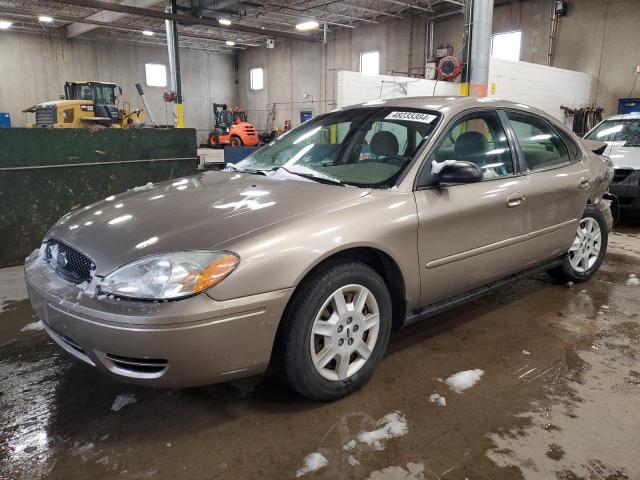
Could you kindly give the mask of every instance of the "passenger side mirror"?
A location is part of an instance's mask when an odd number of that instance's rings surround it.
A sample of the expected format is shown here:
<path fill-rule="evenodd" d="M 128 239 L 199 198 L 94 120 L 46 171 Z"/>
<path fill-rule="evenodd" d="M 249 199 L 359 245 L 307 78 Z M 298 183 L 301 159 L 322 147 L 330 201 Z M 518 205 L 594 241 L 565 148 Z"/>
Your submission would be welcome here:
<path fill-rule="evenodd" d="M 463 161 L 456 161 L 452 163 L 445 164 L 440 171 L 436 173 L 439 184 L 448 184 L 473 183 L 482 181 L 483 175 L 477 165 L 471 162 Z"/>

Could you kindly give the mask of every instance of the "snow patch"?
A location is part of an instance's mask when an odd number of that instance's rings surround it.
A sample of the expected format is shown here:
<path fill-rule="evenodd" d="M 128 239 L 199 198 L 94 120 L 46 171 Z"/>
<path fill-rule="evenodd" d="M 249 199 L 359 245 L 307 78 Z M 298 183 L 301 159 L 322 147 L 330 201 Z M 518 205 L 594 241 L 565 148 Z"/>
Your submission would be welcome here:
<path fill-rule="evenodd" d="M 532 353 L 528 352 L 530 351 L 524 350 L 523 349 L 522 354 L 526 355 L 530 355 Z"/>
<path fill-rule="evenodd" d="M 357 435 L 356 440 L 367 445 L 372 447 L 376 450 L 384 450 L 383 441 L 408 434 L 408 427 L 405 417 L 398 411 L 387 414 L 375 423 L 381 426 L 377 429 L 369 432 L 362 432 Z M 352 443 L 348 442 L 343 448 Z"/>
<path fill-rule="evenodd" d="M 30 331 L 42 331 L 44 327 L 41 321 L 38 321 L 27 324 L 19 331 L 23 332 Z"/>
<path fill-rule="evenodd" d="M 95 444 L 91 442 L 82 443 L 78 441 L 76 441 L 71 449 L 71 456 L 79 456 L 84 463 L 89 460 L 93 454 L 92 450 L 95 448 Z"/>
<path fill-rule="evenodd" d="M 457 163 L 457 161 L 455 160 L 445 160 L 441 162 L 438 162 L 435 160 L 432 161 L 431 175 L 435 175 L 439 174 L 442 169 L 447 166 Z"/>
<path fill-rule="evenodd" d="M 430 395 L 429 400 L 430 402 L 434 403 L 438 406 L 441 407 L 445 407 L 446 405 L 446 401 L 445 397 L 437 393 L 435 393 Z"/>
<path fill-rule="evenodd" d="M 147 190 L 153 188 L 154 185 L 153 182 L 147 182 L 145 185 L 133 187 L 131 190 L 134 191 L 142 191 Z"/>
<path fill-rule="evenodd" d="M 372 472 L 366 480 L 425 480 L 424 464 L 420 463 L 414 463 L 410 462 L 406 464 L 406 469 L 401 466 L 391 466 Z M 436 478 L 444 478 L 439 476 Z"/>
<path fill-rule="evenodd" d="M 459 393 L 474 386 L 480 379 L 485 372 L 480 369 L 475 369 L 473 370 L 467 370 L 456 373 L 448 377 L 445 382 L 454 392 Z"/>
<path fill-rule="evenodd" d="M 356 447 L 357 443 L 357 441 L 353 439 L 343 445 L 342 449 L 346 451 L 350 450 Z"/>
<path fill-rule="evenodd" d="M 115 412 L 119 411 L 126 406 L 138 402 L 134 394 L 120 394 L 115 398 L 111 408 L 111 410 Z"/>
<path fill-rule="evenodd" d="M 633 274 L 629 274 L 629 276 L 626 282 L 627 285 L 637 286 L 640 285 L 640 280 L 636 275 L 632 273 Z"/>
<path fill-rule="evenodd" d="M 360 461 L 355 457 L 353 455 L 349 455 L 347 458 L 347 463 L 350 465 L 355 467 L 356 466 L 360 465 Z"/>
<path fill-rule="evenodd" d="M 329 463 L 325 456 L 318 452 L 314 452 L 304 457 L 304 466 L 297 470 L 296 477 L 300 477 L 308 473 L 316 471 L 324 467 Z"/>

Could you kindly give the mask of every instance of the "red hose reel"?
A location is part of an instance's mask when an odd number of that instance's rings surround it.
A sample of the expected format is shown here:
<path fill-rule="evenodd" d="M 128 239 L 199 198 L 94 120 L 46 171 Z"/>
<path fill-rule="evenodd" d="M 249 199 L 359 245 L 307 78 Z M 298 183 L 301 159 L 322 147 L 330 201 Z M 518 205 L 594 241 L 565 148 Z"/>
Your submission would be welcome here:
<path fill-rule="evenodd" d="M 452 81 L 460 75 L 462 71 L 462 64 L 461 60 L 453 56 L 447 56 L 440 60 L 437 67 L 438 77 L 439 80 L 448 81 Z"/>

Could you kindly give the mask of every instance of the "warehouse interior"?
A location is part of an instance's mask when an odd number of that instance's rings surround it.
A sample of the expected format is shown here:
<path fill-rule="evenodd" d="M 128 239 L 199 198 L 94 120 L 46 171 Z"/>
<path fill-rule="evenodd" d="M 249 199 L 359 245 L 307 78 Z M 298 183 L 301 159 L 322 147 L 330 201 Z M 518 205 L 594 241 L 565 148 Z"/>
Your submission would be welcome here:
<path fill-rule="evenodd" d="M 395 480 L 504 479 L 613 480 L 640 479 L 640 414 L 637 407 L 640 390 L 640 131 L 640 9 L 634 0 L 0 0 L 0 177 L 0 479 L 269 479 L 298 478 Z M 151 388 L 106 376 L 62 351 L 44 326 L 25 283 L 25 260 L 68 212 L 88 211 L 101 201 L 166 185 L 180 189 L 241 162 L 319 117 L 359 104 L 373 106 L 397 99 L 436 109 L 469 95 L 480 102 L 505 101 L 541 111 L 575 134 L 575 142 L 612 116 L 637 127 L 637 142 L 606 139 L 600 152 L 612 162 L 611 213 L 614 222 L 601 270 L 587 283 L 553 281 L 542 271 L 391 334 L 387 351 L 370 383 L 335 402 L 313 402 L 294 392 L 272 369 L 258 375 L 189 388 Z M 281 222 L 256 195 L 238 205 L 225 196 L 232 210 L 216 228 L 233 232 L 235 211 L 265 209 L 260 221 L 269 226 Z M 478 376 L 467 388 L 447 387 L 454 371 Z M 313 206 L 313 188 L 305 199 L 284 195 L 285 201 Z M 157 242 L 159 233 L 149 230 L 137 249 Z M 192 224 L 172 230 L 205 235 Z M 176 210 L 157 207 L 155 218 Z M 121 215 L 110 222 L 127 222 L 131 215 Z M 106 249 L 114 239 L 97 239 Z M 194 218 L 195 201 L 185 218 Z"/>

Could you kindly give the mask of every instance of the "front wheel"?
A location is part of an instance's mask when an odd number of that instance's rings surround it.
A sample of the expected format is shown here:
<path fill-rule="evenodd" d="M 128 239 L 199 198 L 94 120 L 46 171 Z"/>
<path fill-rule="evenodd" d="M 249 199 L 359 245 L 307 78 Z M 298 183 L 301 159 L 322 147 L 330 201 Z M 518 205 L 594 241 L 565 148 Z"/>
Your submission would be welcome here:
<path fill-rule="evenodd" d="M 331 400 L 344 396 L 361 387 L 369 380 L 384 354 L 390 334 L 392 309 L 390 295 L 383 280 L 377 272 L 365 264 L 348 262 L 335 265 L 320 271 L 302 285 L 292 301 L 282 331 L 280 372 L 286 383 L 301 394 L 315 400 Z"/>
<path fill-rule="evenodd" d="M 578 226 L 574 240 L 568 251 L 562 259 L 562 265 L 549 273 L 563 281 L 570 281 L 576 283 L 588 280 L 596 273 L 603 261 L 605 256 L 608 242 L 608 229 L 605 217 L 598 209 L 592 206 L 588 206 Z"/>
<path fill-rule="evenodd" d="M 231 146 L 234 147 L 239 147 L 243 146 L 243 142 L 241 138 L 237 136 L 233 136 L 231 139 Z"/>

